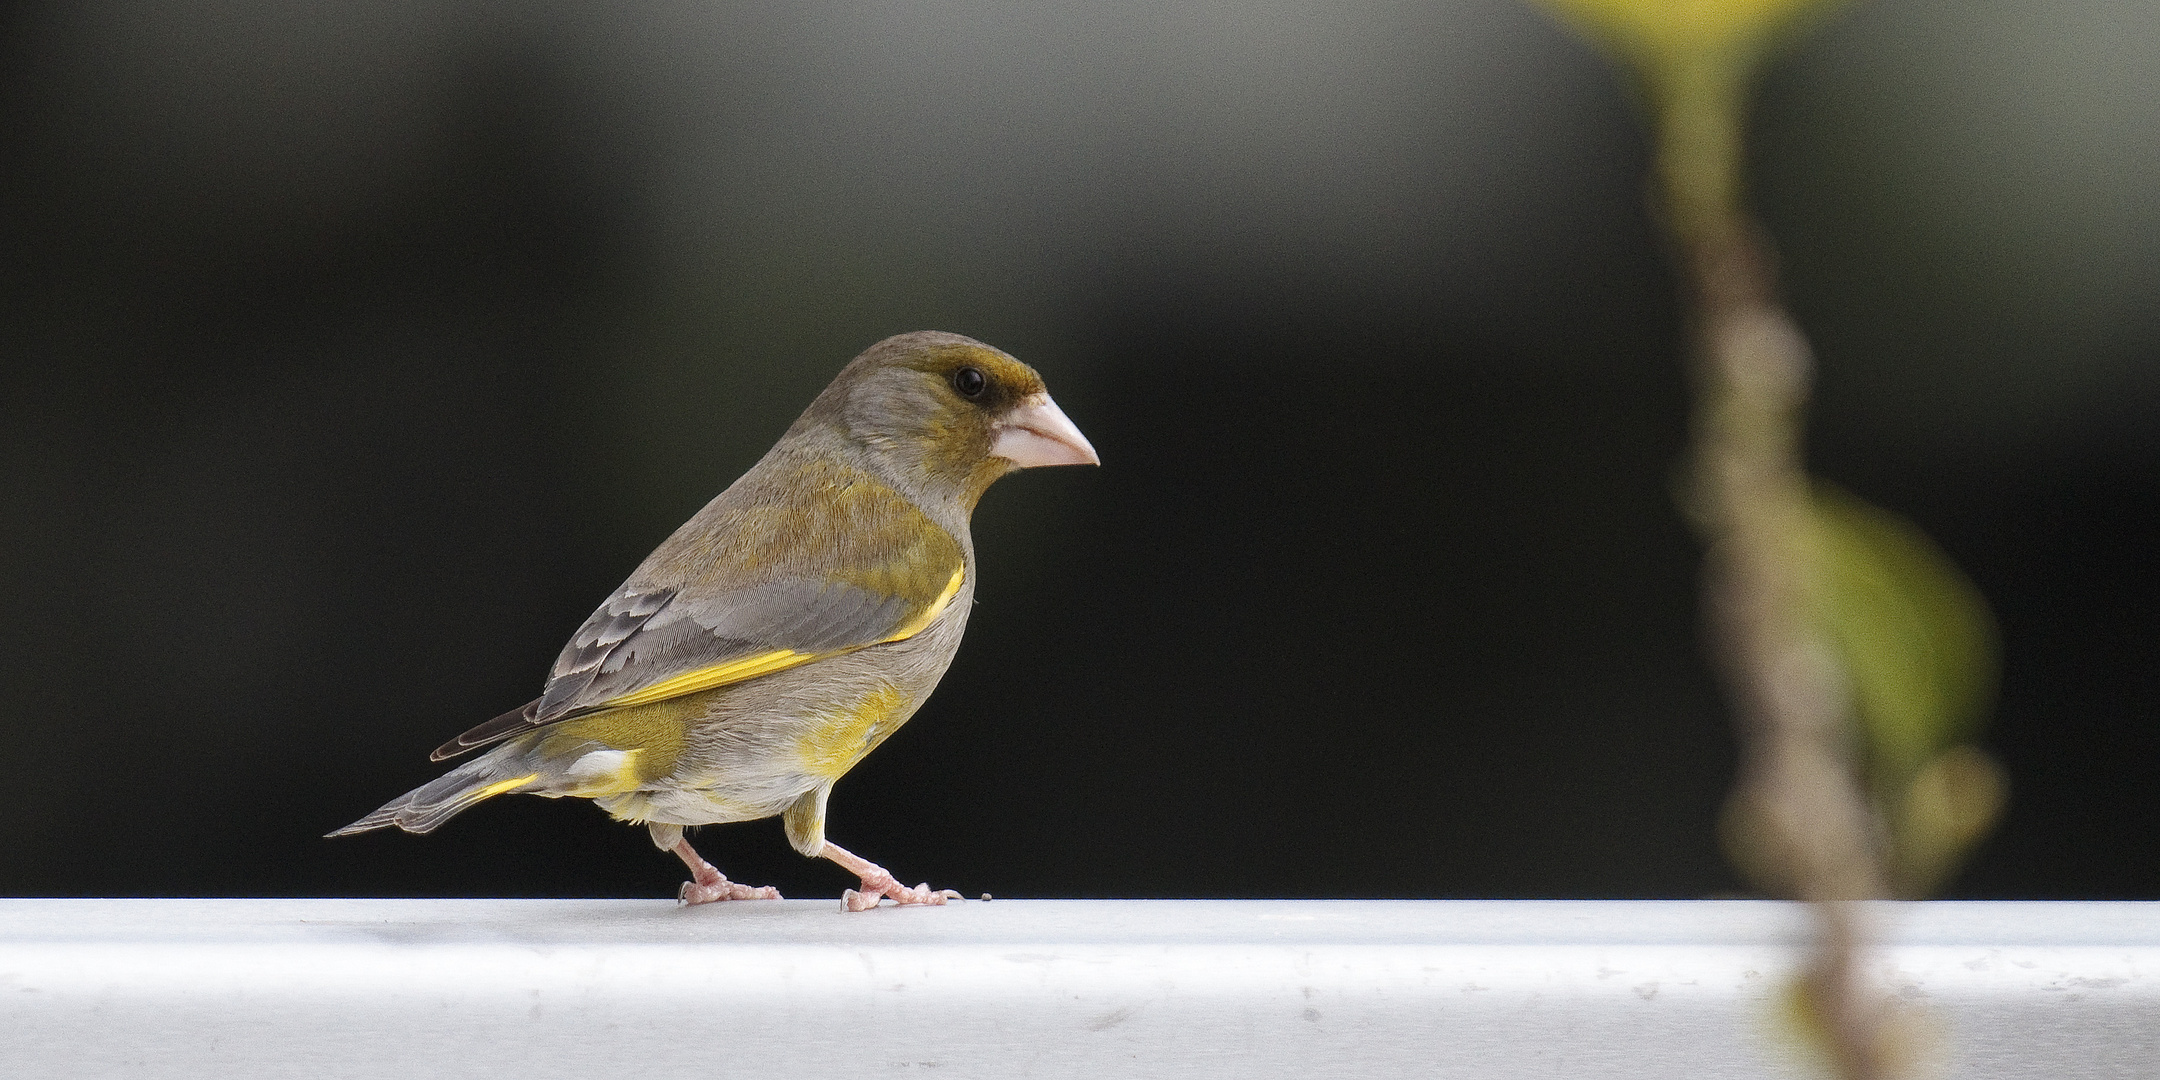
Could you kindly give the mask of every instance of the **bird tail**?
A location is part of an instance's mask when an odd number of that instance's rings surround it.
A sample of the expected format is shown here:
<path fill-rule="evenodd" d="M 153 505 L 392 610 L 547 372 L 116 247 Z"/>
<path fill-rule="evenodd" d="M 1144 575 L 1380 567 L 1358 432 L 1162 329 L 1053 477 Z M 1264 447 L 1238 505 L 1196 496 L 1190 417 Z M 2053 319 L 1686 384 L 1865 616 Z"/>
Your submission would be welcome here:
<path fill-rule="evenodd" d="M 418 835 L 431 832 L 453 816 L 489 798 L 525 788 L 539 780 L 538 772 L 517 773 L 508 767 L 518 763 L 500 754 L 490 754 L 462 765 L 439 778 L 398 797 L 359 820 L 325 835 L 333 838 L 393 826 Z"/>

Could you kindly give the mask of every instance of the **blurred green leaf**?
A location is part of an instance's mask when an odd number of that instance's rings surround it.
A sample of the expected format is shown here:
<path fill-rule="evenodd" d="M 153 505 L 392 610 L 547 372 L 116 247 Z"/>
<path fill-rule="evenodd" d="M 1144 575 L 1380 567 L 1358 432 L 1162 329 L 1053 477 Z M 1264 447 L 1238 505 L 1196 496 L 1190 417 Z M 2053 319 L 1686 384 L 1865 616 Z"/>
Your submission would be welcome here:
<path fill-rule="evenodd" d="M 1955 868 L 1965 851 L 1986 833 L 1998 817 L 2006 799 L 2007 783 L 2001 768 L 1983 752 L 1971 746 L 1956 746 L 1938 755 L 1913 774 L 1892 814 L 1893 853 L 1892 886 L 1900 896 L 1921 897 L 1933 893 Z"/>
<path fill-rule="evenodd" d="M 1975 732 L 1994 693 L 1998 660 L 1994 620 L 1978 591 L 1938 547 L 1910 523 L 1835 486 L 1817 482 L 1811 501 L 1820 559 L 1817 595 L 1819 615 L 1843 659 L 1863 737 L 1873 787 L 1899 789 L 1942 749 L 1968 740 Z"/>
<path fill-rule="evenodd" d="M 1912 524 L 1833 485 L 1817 482 L 1812 501 L 1818 557 L 1817 611 L 1842 660 L 1857 716 L 1866 781 L 1889 834 L 1889 878 L 1899 896 L 1926 896 L 1948 877 L 1969 847 L 1987 832 L 2003 806 L 2007 785 L 1999 766 L 1968 742 L 1977 732 L 1996 688 L 1998 649 L 1994 621 L 1980 593 L 1939 548 Z"/>

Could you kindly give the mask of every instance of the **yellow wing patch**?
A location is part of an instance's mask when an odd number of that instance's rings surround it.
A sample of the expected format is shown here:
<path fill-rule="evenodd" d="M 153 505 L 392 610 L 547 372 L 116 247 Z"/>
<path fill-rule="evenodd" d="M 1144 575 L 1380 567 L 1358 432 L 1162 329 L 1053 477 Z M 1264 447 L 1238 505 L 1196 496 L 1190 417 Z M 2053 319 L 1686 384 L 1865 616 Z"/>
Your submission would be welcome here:
<path fill-rule="evenodd" d="M 799 666 L 824 657 L 854 650 L 849 649 L 828 653 L 806 653 L 781 648 L 681 674 L 644 688 L 600 703 L 603 709 L 617 709 L 634 707 L 724 686 Z M 943 613 L 960 591 L 965 579 L 965 566 L 955 570 L 941 592 L 921 613 L 875 644 L 888 644 L 908 639 L 922 632 Z"/>
<path fill-rule="evenodd" d="M 960 590 L 964 580 L 965 566 L 955 570 L 945 587 L 921 615 L 905 624 L 893 634 L 881 640 L 879 644 L 891 643 L 911 638 L 929 626 L 948 606 Z"/>
<path fill-rule="evenodd" d="M 759 654 L 678 675 L 629 694 L 602 702 L 602 708 L 620 708 L 641 705 L 727 685 L 801 665 L 818 658 L 817 654 L 803 653 L 782 649 Z"/>
<path fill-rule="evenodd" d="M 512 791 L 529 783 L 538 778 L 538 772 L 519 777 L 500 781 L 486 786 L 473 793 L 471 799 L 475 802 Z"/>

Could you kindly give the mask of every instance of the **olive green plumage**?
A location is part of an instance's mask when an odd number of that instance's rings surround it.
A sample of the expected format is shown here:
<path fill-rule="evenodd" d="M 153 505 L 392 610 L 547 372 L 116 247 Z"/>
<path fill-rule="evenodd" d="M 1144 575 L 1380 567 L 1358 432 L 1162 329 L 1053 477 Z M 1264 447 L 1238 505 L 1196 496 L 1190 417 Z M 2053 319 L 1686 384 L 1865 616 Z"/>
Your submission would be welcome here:
<path fill-rule="evenodd" d="M 762 460 L 661 544 L 570 638 L 536 700 L 467 732 L 435 751 L 438 760 L 491 744 L 493 749 L 331 835 L 392 826 L 423 833 L 484 798 L 510 792 L 591 798 L 618 819 L 649 824 L 656 844 L 675 849 L 683 826 L 783 815 L 790 841 L 806 855 L 824 854 L 824 807 L 834 781 L 911 717 L 948 668 L 964 630 L 977 578 L 969 517 L 983 491 L 1004 473 L 1030 465 L 1093 463 L 1094 452 L 1049 399 L 1038 373 L 996 349 L 957 335 L 925 331 L 886 339 L 850 362 Z"/>

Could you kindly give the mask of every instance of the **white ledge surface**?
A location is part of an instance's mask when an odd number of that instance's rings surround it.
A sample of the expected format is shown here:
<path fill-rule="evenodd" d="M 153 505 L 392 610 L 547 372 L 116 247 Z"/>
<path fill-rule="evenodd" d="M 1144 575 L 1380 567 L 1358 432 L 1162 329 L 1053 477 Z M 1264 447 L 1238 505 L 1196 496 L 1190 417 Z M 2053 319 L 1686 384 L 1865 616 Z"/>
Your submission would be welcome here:
<path fill-rule="evenodd" d="M 857 1077 L 916 1074 L 956 1077 L 1799 1077 L 1811 1074 L 1778 1026 L 1778 1008 L 1806 922 L 1800 909 L 1770 902 L 1207 901 L 994 901 L 844 915 L 836 901 L 737 902 L 684 910 L 659 901 L 365 900 L 0 900 L 0 1077 L 75 1077 Z M 1958 1078 L 2160 1076 L 2160 903 L 1990 903 L 1882 904 L 1875 909 L 1884 942 L 1872 969 L 1941 1033 L 1940 1074 Z"/>

